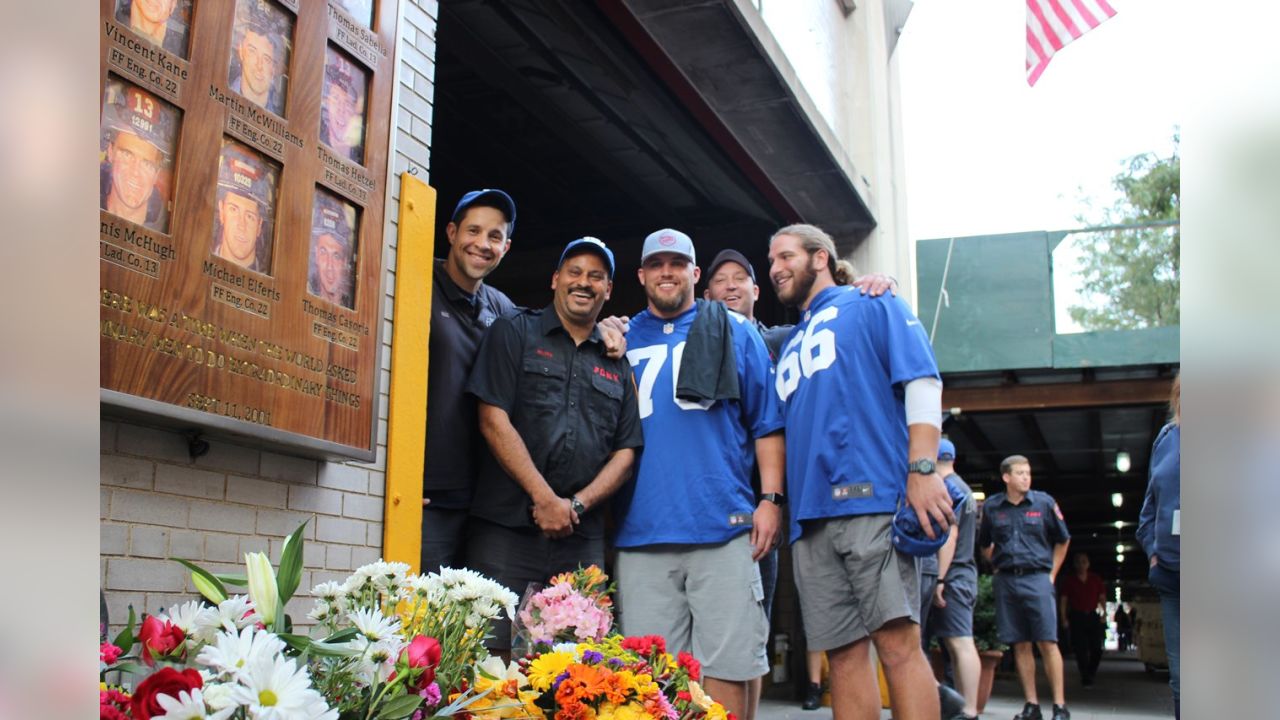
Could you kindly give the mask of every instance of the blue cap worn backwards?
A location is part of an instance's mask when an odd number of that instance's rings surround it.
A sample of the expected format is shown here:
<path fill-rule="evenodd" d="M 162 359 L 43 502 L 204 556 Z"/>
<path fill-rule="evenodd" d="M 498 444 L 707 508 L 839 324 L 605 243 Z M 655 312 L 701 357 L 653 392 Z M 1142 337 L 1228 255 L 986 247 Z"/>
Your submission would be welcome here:
<path fill-rule="evenodd" d="M 613 280 L 615 269 L 614 255 L 611 250 L 600 240 L 594 237 L 587 236 L 572 241 L 566 245 L 557 267 L 563 266 L 565 260 L 572 256 L 587 252 L 595 253 L 603 259 L 607 267 L 609 279 Z"/>
<path fill-rule="evenodd" d="M 937 457 L 938 460 L 951 461 L 956 458 L 956 450 L 954 444 L 946 438 L 942 438 L 939 442 Z"/>
<path fill-rule="evenodd" d="M 516 207 L 512 198 L 503 190 L 487 188 L 468 192 L 462 197 L 456 206 L 451 217 L 451 222 L 457 223 L 462 217 L 467 209 L 475 205 L 492 206 L 497 208 L 503 212 L 509 225 L 508 235 L 514 235 L 516 216 Z"/>

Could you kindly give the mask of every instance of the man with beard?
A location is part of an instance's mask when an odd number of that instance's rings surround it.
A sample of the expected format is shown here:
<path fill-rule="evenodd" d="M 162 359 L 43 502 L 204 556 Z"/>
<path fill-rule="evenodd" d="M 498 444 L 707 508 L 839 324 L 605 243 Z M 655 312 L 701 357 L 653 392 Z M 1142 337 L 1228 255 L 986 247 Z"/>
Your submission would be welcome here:
<path fill-rule="evenodd" d="M 830 236 L 813 225 L 792 225 L 775 232 L 770 244 L 770 276 L 780 300 L 801 310 L 801 320 L 782 348 L 775 384 L 785 407 L 788 444 L 786 476 L 792 504 L 791 531 L 794 570 L 809 648 L 828 652 L 833 708 L 837 718 L 879 718 L 879 692 L 868 648 L 874 643 L 888 682 L 894 716 L 904 720 L 932 720 L 940 715 L 937 687 L 920 645 L 918 576 L 913 558 L 893 548 L 890 529 L 893 514 L 903 501 L 913 509 L 930 539 L 937 537 L 931 517 L 944 533 L 953 519 L 950 496 L 934 468 L 941 426 L 941 382 L 927 336 L 903 300 L 886 296 L 870 297 L 838 285 L 836 249 Z"/>
<path fill-rule="evenodd" d="M 543 310 L 524 310 L 499 318 L 484 337 L 466 390 L 477 398 L 480 428 L 492 454 L 482 459 L 468 537 L 467 566 L 491 577 L 520 595 L 530 583 L 542 583 L 553 575 L 604 562 L 604 509 L 607 499 L 627 480 L 642 438 L 635 393 L 626 360 L 607 358 L 604 340 L 595 320 L 612 291 L 614 254 L 597 238 L 585 237 L 568 243 L 552 279 L 553 303 Z M 491 649 L 510 649 L 510 618 L 495 624 Z"/>
<path fill-rule="evenodd" d="M 168 232 L 169 214 L 166 204 L 156 189 L 156 183 L 167 156 L 165 149 L 173 138 L 159 101 L 148 93 L 132 86 L 126 86 L 122 94 L 122 102 L 110 105 L 104 110 L 104 123 L 110 134 L 110 141 L 106 149 L 106 162 L 100 167 L 100 207 L 121 218 L 160 232 Z"/>
<path fill-rule="evenodd" d="M 692 240 L 681 231 L 666 229 L 649 234 L 644 243 L 638 275 L 648 297 L 648 308 L 631 319 L 628 340 L 648 452 L 641 454 L 636 480 L 619 495 L 618 559 L 616 564 L 623 633 L 630 635 L 663 635 L 672 654 L 686 650 L 702 661 L 706 690 L 740 720 L 754 720 L 757 699 L 751 685 L 769 669 L 765 650 L 768 627 L 758 560 L 778 543 L 781 519 L 784 445 L 779 401 L 772 389 L 772 367 L 765 344 L 744 316 L 726 311 L 721 303 L 694 300 L 693 291 L 700 274 Z M 762 493 L 757 497 L 751 486 L 752 466 L 758 460 Z"/>
<path fill-rule="evenodd" d="M 231 89 L 252 102 L 278 115 L 283 115 L 285 98 L 277 84 L 280 55 L 280 34 L 272 25 L 271 20 L 263 11 L 255 7 L 249 10 L 247 20 L 240 29 L 240 40 L 233 50 L 233 60 Z"/>
<path fill-rule="evenodd" d="M 743 254 L 733 249 L 725 249 L 716 255 L 708 269 L 708 282 L 703 294 L 705 299 L 723 302 L 730 309 L 746 317 L 764 340 L 772 360 L 776 360 L 782 345 L 793 326 L 785 325 L 768 328 L 754 316 L 754 308 L 760 294 L 753 266 Z M 775 546 L 758 560 L 763 584 L 766 619 L 771 619 L 771 611 L 776 588 L 778 567 L 778 551 Z M 816 709 L 821 703 L 821 653 L 810 652 L 807 661 L 810 671 L 810 683 L 806 693 L 805 709 Z M 862 292 L 877 296 L 888 290 L 896 290 L 896 282 L 887 275 L 874 274 L 857 279 L 853 283 Z M 752 683 L 751 695 L 758 700 L 762 687 L 762 678 L 756 678 Z M 752 486 L 757 495 L 761 492 L 759 472 L 753 469 Z"/>

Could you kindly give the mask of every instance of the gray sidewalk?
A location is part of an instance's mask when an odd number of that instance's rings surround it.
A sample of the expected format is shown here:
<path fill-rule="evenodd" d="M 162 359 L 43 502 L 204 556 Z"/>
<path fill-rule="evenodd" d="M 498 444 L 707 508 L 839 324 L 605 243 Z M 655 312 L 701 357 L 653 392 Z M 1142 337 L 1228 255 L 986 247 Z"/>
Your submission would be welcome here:
<path fill-rule="evenodd" d="M 1132 654 L 1123 655 L 1108 652 L 1099 669 L 1095 685 L 1090 688 L 1081 688 L 1072 658 L 1066 659 L 1066 698 L 1073 720 L 1164 720 L 1172 717 L 1172 704 L 1169 693 L 1167 672 L 1148 673 Z M 981 716 L 985 720 L 1008 720 L 1021 710 L 1023 703 L 1021 691 L 1016 677 L 1011 671 L 997 676 L 990 700 Z M 831 720 L 832 712 L 828 706 L 814 711 L 801 710 L 798 702 L 763 700 L 756 720 Z M 1042 672 L 1038 672 L 1039 697 L 1045 720 L 1051 717 L 1051 699 Z M 890 719 L 891 713 L 884 709 L 880 717 Z"/>

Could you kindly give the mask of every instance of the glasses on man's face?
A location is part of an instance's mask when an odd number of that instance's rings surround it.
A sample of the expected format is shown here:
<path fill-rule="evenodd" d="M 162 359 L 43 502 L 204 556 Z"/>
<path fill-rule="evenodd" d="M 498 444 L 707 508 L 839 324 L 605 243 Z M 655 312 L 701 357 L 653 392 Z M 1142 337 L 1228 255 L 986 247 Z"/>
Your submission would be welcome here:
<path fill-rule="evenodd" d="M 131 167 L 139 167 L 149 173 L 154 173 L 158 172 L 160 166 L 157 162 L 140 156 L 131 150 L 113 144 L 114 150 L 112 162 Z"/>

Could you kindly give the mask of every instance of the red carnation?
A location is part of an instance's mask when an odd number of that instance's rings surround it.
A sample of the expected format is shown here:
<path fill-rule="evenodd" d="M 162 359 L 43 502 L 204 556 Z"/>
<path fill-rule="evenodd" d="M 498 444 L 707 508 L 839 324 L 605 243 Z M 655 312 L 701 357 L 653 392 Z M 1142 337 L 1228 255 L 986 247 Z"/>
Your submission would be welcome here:
<path fill-rule="evenodd" d="M 102 642 L 100 645 L 100 662 L 109 666 L 115 663 L 121 655 L 122 649 L 108 642 Z"/>
<path fill-rule="evenodd" d="M 625 637 L 622 642 L 622 647 L 642 655 L 662 654 L 666 652 L 665 639 L 660 635 L 641 636 Z"/>
<path fill-rule="evenodd" d="M 166 711 L 158 704 L 157 696 L 163 694 L 177 699 L 182 691 L 189 692 L 194 689 L 202 687 L 203 681 L 198 671 L 190 668 L 179 671 L 169 667 L 164 667 L 141 682 L 133 694 L 131 702 L 132 716 L 134 720 L 149 720 L 154 715 L 163 715 Z"/>
<path fill-rule="evenodd" d="M 182 630 L 166 620 L 161 620 L 153 616 L 147 616 L 143 621 L 137 637 L 142 645 L 142 657 L 145 663 L 153 666 L 155 662 L 152 653 L 158 656 L 164 656 L 181 647 L 186 635 Z"/>
<path fill-rule="evenodd" d="M 442 650 L 440 643 L 433 637 L 421 635 L 415 637 L 403 652 L 401 659 L 407 662 L 409 668 L 422 668 L 423 670 L 415 686 L 422 689 L 434 681 L 437 668 L 441 660 Z"/>
<path fill-rule="evenodd" d="M 701 678 L 701 667 L 700 662 L 687 652 L 682 652 L 678 653 L 677 660 L 678 665 L 688 673 L 690 680 L 697 681 Z"/>

